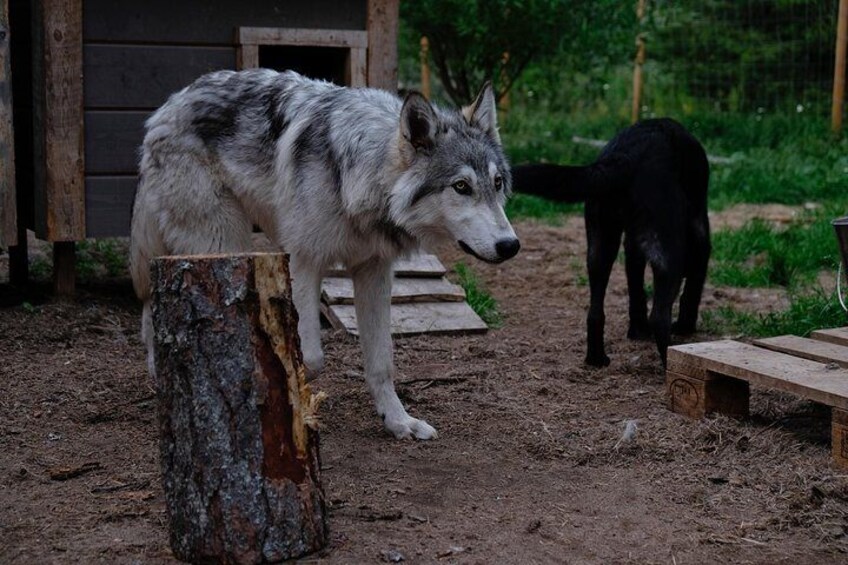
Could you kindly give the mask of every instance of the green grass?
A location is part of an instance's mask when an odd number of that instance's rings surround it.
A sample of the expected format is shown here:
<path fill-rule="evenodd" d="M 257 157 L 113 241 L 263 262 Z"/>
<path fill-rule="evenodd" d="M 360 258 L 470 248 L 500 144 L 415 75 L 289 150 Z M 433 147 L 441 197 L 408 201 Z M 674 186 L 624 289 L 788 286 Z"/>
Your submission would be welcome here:
<path fill-rule="evenodd" d="M 787 334 L 802 336 L 808 336 L 813 330 L 848 325 L 848 314 L 841 307 L 834 292 L 829 294 L 820 288 L 812 290 L 791 297 L 791 304 L 787 310 L 766 314 L 758 314 L 738 311 L 727 307 L 703 312 L 701 326 L 704 331 L 717 334 L 738 334 L 750 337 L 768 337 Z"/>
<path fill-rule="evenodd" d="M 511 219 L 535 219 L 551 225 L 561 225 L 565 215 L 582 211 L 582 204 L 572 204 L 552 202 L 538 197 L 524 194 L 514 194 L 507 203 L 506 210 L 507 216 Z"/>
<path fill-rule="evenodd" d="M 453 269 L 458 278 L 458 284 L 466 291 L 466 301 L 471 307 L 484 321 L 490 327 L 501 327 L 503 322 L 501 313 L 500 313 L 497 302 L 488 292 L 472 269 L 463 263 L 459 262 L 454 265 Z"/>
<path fill-rule="evenodd" d="M 784 230 L 779 231 L 762 221 L 754 221 L 739 230 L 718 232 L 713 235 L 713 262 L 709 278 L 713 284 L 740 287 L 768 287 L 781 286 L 793 289 L 810 285 L 821 270 L 836 270 L 839 259 L 839 250 L 830 220 L 838 215 L 837 204 L 832 203 L 813 213 L 808 213 L 792 223 Z"/>

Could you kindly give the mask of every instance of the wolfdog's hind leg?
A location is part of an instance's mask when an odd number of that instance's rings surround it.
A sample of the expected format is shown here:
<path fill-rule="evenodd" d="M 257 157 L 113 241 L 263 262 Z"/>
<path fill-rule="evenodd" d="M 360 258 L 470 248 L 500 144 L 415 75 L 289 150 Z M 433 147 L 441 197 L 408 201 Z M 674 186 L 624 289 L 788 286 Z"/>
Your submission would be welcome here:
<path fill-rule="evenodd" d="M 149 297 L 144 303 L 143 307 L 142 318 L 141 336 L 146 348 L 148 370 L 151 377 L 156 382 L 154 355 L 154 331 L 152 319 L 151 304 Z"/>
<path fill-rule="evenodd" d="M 322 270 L 295 253 L 291 258 L 290 268 L 292 277 L 292 286 L 293 300 L 298 313 L 298 332 L 300 339 L 304 362 L 306 366 L 308 379 L 314 378 L 323 370 L 324 358 L 321 342 L 320 321 L 320 288 L 322 277 Z"/>
<path fill-rule="evenodd" d="M 412 437 L 423 440 L 437 438 L 437 431 L 424 421 L 409 416 L 396 394 L 393 379 L 394 372 L 392 339 L 390 331 L 391 265 L 388 261 L 373 261 L 360 266 L 353 270 L 355 305 L 365 369 L 365 377 L 378 413 L 383 420 L 385 428 L 399 438 Z"/>

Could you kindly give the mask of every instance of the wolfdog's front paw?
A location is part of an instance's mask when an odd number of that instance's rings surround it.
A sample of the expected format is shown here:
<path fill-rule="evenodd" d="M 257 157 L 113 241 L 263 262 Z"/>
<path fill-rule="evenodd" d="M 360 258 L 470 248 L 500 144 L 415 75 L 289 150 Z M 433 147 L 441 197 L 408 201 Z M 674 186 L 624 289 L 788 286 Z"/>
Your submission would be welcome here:
<path fill-rule="evenodd" d="M 407 416 L 396 420 L 389 420 L 387 417 L 384 422 L 386 429 L 393 434 L 398 439 L 413 438 L 421 440 L 428 440 L 437 438 L 438 435 L 437 430 L 424 421 Z"/>

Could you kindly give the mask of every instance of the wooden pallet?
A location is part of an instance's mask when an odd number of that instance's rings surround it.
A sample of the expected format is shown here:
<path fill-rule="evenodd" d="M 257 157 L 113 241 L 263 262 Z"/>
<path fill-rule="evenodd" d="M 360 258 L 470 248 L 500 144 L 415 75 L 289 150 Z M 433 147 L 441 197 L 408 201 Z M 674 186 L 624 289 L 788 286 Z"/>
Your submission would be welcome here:
<path fill-rule="evenodd" d="M 407 260 L 395 262 L 392 292 L 391 329 L 393 335 L 404 336 L 426 333 L 444 334 L 449 333 L 483 333 L 489 328 L 465 301 L 465 290 L 445 279 L 446 269 L 434 255 L 418 255 Z M 342 267 L 336 267 L 322 283 L 322 312 L 333 327 L 359 335 L 353 303 L 354 293 L 352 281 Z"/>
<path fill-rule="evenodd" d="M 669 409 L 696 419 L 715 412 L 735 417 L 747 417 L 749 408 L 749 384 L 780 390 L 830 406 L 832 410 L 832 453 L 834 460 L 839 466 L 848 468 L 848 327 L 813 332 L 810 338 L 783 336 L 758 340 L 751 344 L 727 340 L 682 345 L 669 348 L 666 382 Z"/>

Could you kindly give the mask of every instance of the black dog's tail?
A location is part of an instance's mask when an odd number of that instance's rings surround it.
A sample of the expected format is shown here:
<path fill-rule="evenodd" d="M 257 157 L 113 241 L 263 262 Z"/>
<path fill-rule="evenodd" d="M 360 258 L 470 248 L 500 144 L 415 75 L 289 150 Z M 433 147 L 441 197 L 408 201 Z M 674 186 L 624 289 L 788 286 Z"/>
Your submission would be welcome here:
<path fill-rule="evenodd" d="M 512 167 L 512 184 L 514 192 L 528 194 L 541 197 L 551 201 L 573 203 L 585 201 L 590 191 L 590 185 L 587 167 L 573 166 L 566 166 L 551 164 L 527 164 Z"/>

